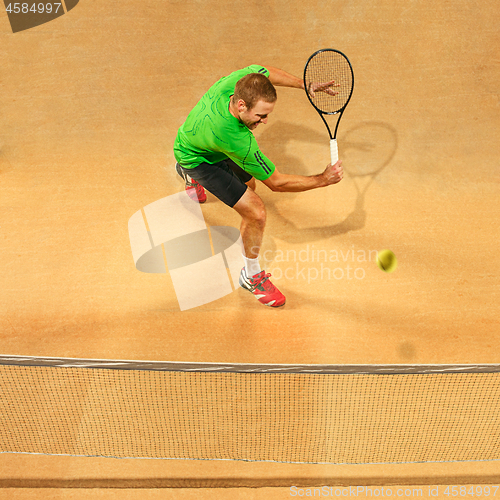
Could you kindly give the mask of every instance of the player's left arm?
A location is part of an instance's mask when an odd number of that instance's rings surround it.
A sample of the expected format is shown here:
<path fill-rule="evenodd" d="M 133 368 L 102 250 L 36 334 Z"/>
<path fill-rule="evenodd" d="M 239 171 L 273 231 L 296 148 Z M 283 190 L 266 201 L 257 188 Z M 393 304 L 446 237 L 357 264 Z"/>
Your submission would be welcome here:
<path fill-rule="evenodd" d="M 304 89 L 304 83 L 302 79 L 290 74 L 283 70 L 268 66 L 264 66 L 269 72 L 269 79 L 273 85 L 277 86 L 281 86 L 293 88 Z"/>
<path fill-rule="evenodd" d="M 304 80 L 277 68 L 266 66 L 266 68 L 269 72 L 269 79 L 273 85 L 302 89 L 304 89 Z M 309 86 L 308 91 L 313 98 L 316 91 L 322 91 L 333 96 L 337 94 L 332 88 L 338 86 L 333 79 L 333 81 L 318 83 L 311 83 Z"/>

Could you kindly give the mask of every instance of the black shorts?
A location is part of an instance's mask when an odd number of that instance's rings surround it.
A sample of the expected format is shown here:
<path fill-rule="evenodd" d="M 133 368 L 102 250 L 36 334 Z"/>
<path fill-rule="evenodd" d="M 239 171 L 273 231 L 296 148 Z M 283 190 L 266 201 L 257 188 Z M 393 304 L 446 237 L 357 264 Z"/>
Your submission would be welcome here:
<path fill-rule="evenodd" d="M 232 207 L 238 202 L 245 192 L 247 188 L 245 183 L 251 180 L 252 176 L 239 167 L 235 162 L 228 158 L 220 162 L 214 164 L 202 163 L 196 167 L 188 169 L 184 168 L 180 165 L 183 172 L 198 182 L 208 191 L 218 198 L 227 205 Z"/>

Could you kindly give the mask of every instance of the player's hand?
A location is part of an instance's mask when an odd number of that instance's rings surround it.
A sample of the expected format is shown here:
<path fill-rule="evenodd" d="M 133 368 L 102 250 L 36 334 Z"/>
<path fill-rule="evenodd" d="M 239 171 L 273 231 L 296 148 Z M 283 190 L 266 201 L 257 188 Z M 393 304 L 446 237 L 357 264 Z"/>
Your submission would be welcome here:
<path fill-rule="evenodd" d="M 328 165 L 323 173 L 327 185 L 335 184 L 341 181 L 344 175 L 341 159 L 333 165 L 329 164 Z"/>
<path fill-rule="evenodd" d="M 335 80 L 324 83 L 319 83 L 311 82 L 308 87 L 308 91 L 309 95 L 313 98 L 315 97 L 315 92 L 324 92 L 329 95 L 333 96 L 339 93 L 339 92 L 334 91 L 332 87 L 339 87 L 341 84 L 335 84 Z"/>

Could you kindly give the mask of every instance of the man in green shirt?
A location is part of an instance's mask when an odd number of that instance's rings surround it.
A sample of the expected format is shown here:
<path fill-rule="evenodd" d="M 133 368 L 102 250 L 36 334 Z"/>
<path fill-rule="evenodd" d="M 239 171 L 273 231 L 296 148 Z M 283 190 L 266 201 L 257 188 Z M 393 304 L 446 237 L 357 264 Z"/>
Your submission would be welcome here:
<path fill-rule="evenodd" d="M 188 193 L 193 200 L 203 203 L 206 199 L 205 189 L 238 212 L 242 219 L 240 231 L 243 247 L 243 258 L 245 265 L 241 272 L 239 285 L 252 292 L 261 303 L 274 307 L 284 305 L 286 298 L 270 281 L 270 275 L 261 270 L 258 259 L 266 220 L 266 211 L 263 201 L 255 192 L 257 179 L 273 191 L 286 192 L 298 192 L 327 186 L 339 182 L 343 176 L 341 160 L 334 165 L 328 165 L 322 173 L 311 176 L 292 175 L 280 173 L 275 166 L 260 150 L 252 131 L 261 123 L 267 124 L 269 114 L 273 111 L 277 97 L 274 85 L 303 89 L 303 80 L 276 68 L 253 65 L 234 72 L 215 83 L 197 104 L 179 130 L 174 145 L 177 172 L 185 180 Z M 312 85 L 310 91 L 334 94 L 334 81 Z"/>

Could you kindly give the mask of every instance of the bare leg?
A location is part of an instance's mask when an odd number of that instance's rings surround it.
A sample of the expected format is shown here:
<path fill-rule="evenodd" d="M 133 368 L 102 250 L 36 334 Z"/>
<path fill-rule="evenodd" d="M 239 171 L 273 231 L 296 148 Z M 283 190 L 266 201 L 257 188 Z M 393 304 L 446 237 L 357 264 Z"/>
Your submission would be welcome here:
<path fill-rule="evenodd" d="M 263 270 L 259 272 L 258 258 L 264 231 L 266 219 L 266 212 L 264 204 L 260 197 L 254 192 L 255 186 L 255 178 L 247 183 L 248 188 L 242 197 L 233 207 L 241 216 L 242 220 L 240 232 L 243 243 L 245 258 L 245 267 L 242 269 L 239 281 L 240 286 L 252 292 L 262 304 L 273 307 L 278 307 L 284 305 L 286 301 L 285 297 L 269 280 L 270 274 L 265 274 Z M 257 259 L 257 270 L 249 259 Z"/>
<path fill-rule="evenodd" d="M 246 190 L 243 196 L 233 207 L 242 217 L 242 221 L 240 229 L 240 233 L 242 238 L 245 255 L 247 258 L 254 259 L 258 258 L 264 231 L 266 219 L 266 212 L 264 204 L 260 197 L 251 188 Z M 253 182 L 250 180 L 248 186 Z M 253 183 L 255 187 L 255 179 Z"/>
<path fill-rule="evenodd" d="M 252 189 L 254 192 L 256 189 L 256 182 L 255 178 L 251 177 L 253 178 L 245 184 Z"/>

